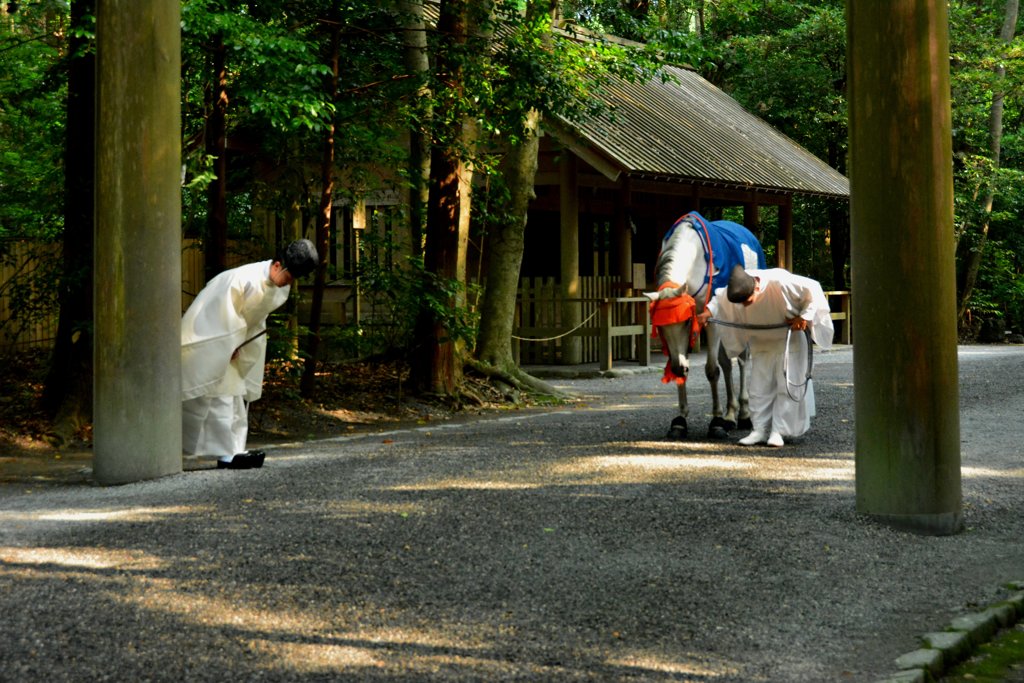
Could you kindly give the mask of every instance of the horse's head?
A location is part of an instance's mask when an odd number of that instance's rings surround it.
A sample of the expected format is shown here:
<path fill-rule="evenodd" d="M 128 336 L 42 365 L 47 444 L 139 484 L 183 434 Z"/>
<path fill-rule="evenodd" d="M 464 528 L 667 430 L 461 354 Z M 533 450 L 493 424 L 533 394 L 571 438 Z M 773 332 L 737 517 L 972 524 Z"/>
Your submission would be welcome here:
<path fill-rule="evenodd" d="M 708 263 L 704 246 L 700 234 L 689 219 L 683 218 L 676 222 L 664 236 L 655 268 L 656 279 L 660 290 L 670 283 L 677 283 L 685 287 L 684 291 L 696 298 L 706 283 L 708 272 Z"/>
<path fill-rule="evenodd" d="M 692 338 L 697 330 L 696 323 L 697 304 L 694 299 L 686 293 L 687 286 L 667 283 L 659 291 L 645 294 L 651 301 L 650 310 L 653 333 L 661 338 L 663 349 L 668 358 L 666 369 L 663 381 L 685 382 L 689 369 L 688 353 L 692 345 Z"/>

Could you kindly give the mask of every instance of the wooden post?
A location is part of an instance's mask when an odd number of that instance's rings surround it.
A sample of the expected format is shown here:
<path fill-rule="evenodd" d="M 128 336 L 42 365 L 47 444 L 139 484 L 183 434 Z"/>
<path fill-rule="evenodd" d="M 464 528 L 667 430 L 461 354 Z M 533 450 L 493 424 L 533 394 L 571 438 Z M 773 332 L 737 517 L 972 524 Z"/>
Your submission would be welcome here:
<path fill-rule="evenodd" d="M 610 300 L 604 299 L 599 305 L 599 323 L 598 327 L 599 331 L 599 364 L 600 370 L 606 371 L 612 368 L 612 339 L 611 335 L 612 321 L 612 304 Z"/>
<path fill-rule="evenodd" d="M 955 533 L 962 527 L 957 342 L 956 328 L 948 21 L 946 0 L 891 0 L 869 3 L 847 0 L 850 128 L 853 309 L 859 322 L 854 355 L 856 437 L 856 498 L 858 511 L 889 525 L 935 535 Z"/>
<path fill-rule="evenodd" d="M 358 275 L 360 268 L 360 258 L 363 236 L 367 227 L 367 211 L 365 199 L 358 199 L 353 206 L 352 213 L 353 247 L 352 256 L 354 292 L 353 301 L 353 318 L 357 326 L 361 321 L 361 301 L 362 293 L 360 279 Z"/>
<path fill-rule="evenodd" d="M 756 202 L 748 202 L 743 204 L 744 215 L 743 219 L 745 227 L 757 236 L 760 241 L 762 234 L 760 223 L 760 207 Z"/>
<path fill-rule="evenodd" d="M 132 0 L 98 0 L 97 5 L 97 95 L 94 400 L 94 475 L 101 484 L 131 483 L 182 471 L 180 291 L 181 287 L 180 142 L 180 3 L 176 0 L 154 0 L 142 4 Z"/>
<path fill-rule="evenodd" d="M 778 207 L 779 237 L 781 242 L 780 251 L 778 258 L 781 267 L 791 270 L 794 268 L 793 251 L 793 225 L 792 196 L 787 196 L 785 202 Z"/>
<path fill-rule="evenodd" d="M 643 331 L 642 336 L 638 346 L 638 360 L 640 366 L 649 366 L 651 350 L 651 322 L 649 306 L 646 302 L 639 303 L 638 317 L 642 321 Z"/>
<path fill-rule="evenodd" d="M 564 300 L 580 298 L 579 263 L 580 259 L 579 232 L 579 208 L 577 166 L 577 157 L 566 149 L 562 155 L 560 165 L 560 293 Z M 582 359 L 582 341 L 580 336 L 572 335 L 562 339 L 562 364 L 571 365 L 579 364 Z M 562 325 L 566 328 L 573 328 L 579 325 L 582 319 L 581 304 L 577 302 L 570 303 L 566 301 L 562 309 Z"/>

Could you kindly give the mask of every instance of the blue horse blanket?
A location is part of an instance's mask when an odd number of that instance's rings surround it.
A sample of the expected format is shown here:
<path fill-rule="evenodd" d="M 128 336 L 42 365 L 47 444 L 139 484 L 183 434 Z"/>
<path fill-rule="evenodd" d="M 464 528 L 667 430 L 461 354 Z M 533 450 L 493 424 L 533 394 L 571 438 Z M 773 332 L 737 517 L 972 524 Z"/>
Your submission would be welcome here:
<path fill-rule="evenodd" d="M 737 263 L 745 269 L 766 269 L 766 260 L 762 247 L 752 232 L 740 224 L 728 220 L 707 221 L 699 213 L 691 212 L 677 220 L 664 238 L 666 240 L 678 226 L 685 222 L 690 222 L 699 235 L 704 248 L 706 261 L 710 251 L 714 264 L 711 292 L 727 285 L 731 271 Z M 709 278 L 706 271 L 705 282 Z M 710 237 L 710 250 L 708 242 Z"/>

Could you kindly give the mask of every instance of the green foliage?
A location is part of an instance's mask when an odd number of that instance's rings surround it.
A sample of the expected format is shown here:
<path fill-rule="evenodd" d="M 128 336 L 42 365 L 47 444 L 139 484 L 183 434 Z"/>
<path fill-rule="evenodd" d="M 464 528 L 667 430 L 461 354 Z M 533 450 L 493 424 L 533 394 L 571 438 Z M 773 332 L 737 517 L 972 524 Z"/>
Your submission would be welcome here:
<path fill-rule="evenodd" d="M 846 138 L 844 1 L 838 0 L 654 0 L 646 4 L 616 0 L 563 0 L 564 23 L 551 49 L 548 18 L 525 12 L 523 0 L 496 3 L 504 18 L 500 26 L 480 17 L 481 28 L 495 31 L 495 44 L 474 37 L 461 47 L 429 31 L 431 53 L 448 55 L 464 73 L 464 89 L 449 89 L 443 75 L 407 73 L 398 21 L 387 4 L 369 1 L 250 2 L 246 0 L 182 0 L 182 123 L 184 164 L 183 215 L 187 232 L 200 235 L 205 224 L 206 188 L 214 173 L 203 140 L 213 91 L 212 50 L 221 41 L 226 49 L 229 140 L 229 224 L 234 238 L 247 234 L 254 205 L 280 211 L 297 205 L 309 218 L 316 211 L 319 164 L 327 131 L 333 124 L 338 195 L 354 198 L 404 181 L 382 169 L 405 169 L 403 138 L 408 129 L 428 130 L 431 110 L 438 118 L 434 143 L 451 143 L 442 135 L 465 117 L 478 121 L 496 150 L 521 139 L 525 111 L 575 120 L 606 114 L 598 97 L 610 78 L 647 79 L 664 63 L 691 64 L 746 106 L 841 171 L 845 168 Z M 980 199 L 990 187 L 996 191 L 988 245 L 973 309 L 1003 315 L 1012 326 L 1024 325 L 1019 303 L 1024 249 L 1024 105 L 1024 37 L 1005 47 L 998 39 L 1004 0 L 949 2 L 951 30 L 956 224 L 959 237 L 983 222 Z M 68 2 L 40 0 L 20 3 L 19 11 L 0 20 L 0 238 L 60 239 L 63 228 L 63 147 L 68 39 L 71 32 L 89 34 L 91 26 L 69 28 Z M 423 305 L 435 310 L 454 338 L 469 339 L 476 324 L 467 310 L 451 310 L 450 300 L 465 301 L 468 293 L 425 272 L 419 261 L 394 271 L 367 258 L 360 276 L 371 322 L 341 332 L 355 350 L 408 348 L 413 342 L 412 312 Z M 823 202 L 798 200 L 794 210 L 797 268 L 825 282 L 831 278 L 824 231 L 828 216 Z M 1000 169 L 993 165 L 987 121 L 995 86 L 1006 92 Z M 47 277 L 40 270 L 37 283 L 25 286 L 18 299 L 25 314 L 47 308 Z M 335 28 L 340 35 L 339 93 L 330 95 L 329 46 Z M 617 35 L 644 45 L 597 39 L 590 31 Z M 476 220 L 499 204 L 473 206 Z M 492 168 L 493 157 L 475 157 L 477 168 Z M 1005 66 L 1006 80 L 996 84 L 995 65 Z M 766 232 L 772 232 L 773 213 L 765 208 Z M 774 249 L 774 236 L 766 233 L 766 248 Z"/>
<path fill-rule="evenodd" d="M 418 311 L 429 310 L 432 318 L 445 328 L 448 340 L 463 341 L 472 346 L 478 323 L 476 313 L 466 304 L 451 306 L 451 301 L 465 301 L 470 293 L 461 282 L 440 277 L 426 270 L 420 258 L 408 257 L 403 268 L 389 268 L 384 261 L 369 257 L 373 250 L 386 248 L 381 242 L 381 237 L 368 233 L 360 244 L 361 254 L 358 279 L 364 305 L 364 320 L 358 324 L 342 328 L 335 339 L 349 355 L 364 356 L 377 353 L 391 355 L 411 348 L 416 343 L 415 334 Z"/>
<path fill-rule="evenodd" d="M 1020 331 L 1024 329 L 1024 261 L 1018 252 L 1008 248 L 1004 243 L 997 241 L 989 241 L 986 247 L 985 257 L 982 262 L 978 277 L 979 283 L 971 305 L 972 312 L 976 315 L 985 314 L 1003 318 L 1008 329 Z"/>
<path fill-rule="evenodd" d="M 842 7 L 823 5 L 791 15 L 799 23 L 781 28 L 776 33 L 738 36 L 728 42 L 720 68 L 728 77 L 727 89 L 746 107 L 840 170 L 845 167 L 843 156 L 847 140 L 847 111 L 845 97 L 845 21 Z"/>
<path fill-rule="evenodd" d="M 1021 128 L 1024 121 L 1024 39 L 1019 28 L 1009 46 L 1000 38 L 1005 2 L 989 1 L 950 3 L 951 45 L 951 82 L 953 101 L 953 125 L 955 226 L 960 270 L 964 270 L 969 257 L 982 250 L 981 268 L 967 308 L 974 314 L 984 313 L 1005 316 L 1007 327 L 1019 329 L 1024 323 L 1014 297 L 1020 297 L 1022 272 L 1019 254 L 1024 246 L 1024 186 L 1024 155 L 1021 142 Z M 995 93 L 1003 93 L 1002 134 L 998 164 L 994 155 L 990 119 Z M 982 238 L 983 226 L 988 226 L 989 243 L 985 244 Z M 990 213 L 986 206 L 989 196 L 994 198 Z"/>
<path fill-rule="evenodd" d="M 66 9 L 55 3 L 32 3 L 24 6 L 15 14 L 0 22 L 0 197 L 0 237 L 25 237 L 48 240 L 59 237 L 63 222 L 63 177 L 62 160 L 66 82 L 63 60 L 66 56 L 67 38 L 63 32 L 68 20 Z"/>
<path fill-rule="evenodd" d="M 286 12 L 255 15 L 250 3 L 225 0 L 184 0 L 181 11 L 183 36 L 183 67 L 193 87 L 185 91 L 192 96 L 203 95 L 208 84 L 202 70 L 206 63 L 206 50 L 219 40 L 223 42 L 229 56 L 228 88 L 231 92 L 232 106 L 244 110 L 263 125 L 282 130 L 306 129 L 321 130 L 331 121 L 333 103 L 325 100 L 322 85 L 331 68 L 319 59 L 310 27 L 293 24 Z M 194 86 L 202 87 L 198 93 Z"/>

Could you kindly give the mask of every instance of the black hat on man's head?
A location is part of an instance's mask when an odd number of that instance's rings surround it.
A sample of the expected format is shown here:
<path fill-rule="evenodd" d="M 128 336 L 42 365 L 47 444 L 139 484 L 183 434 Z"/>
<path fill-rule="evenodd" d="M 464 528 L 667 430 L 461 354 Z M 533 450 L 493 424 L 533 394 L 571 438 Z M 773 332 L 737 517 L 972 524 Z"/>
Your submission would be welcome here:
<path fill-rule="evenodd" d="M 281 261 L 287 270 L 296 278 L 305 277 L 314 271 L 318 264 L 319 258 L 314 244 L 309 239 L 301 239 L 292 242 L 286 247 Z"/>
<path fill-rule="evenodd" d="M 754 292 L 756 284 L 755 279 L 741 267 L 737 263 L 731 272 L 727 287 L 726 297 L 730 302 L 737 303 L 744 303 Z"/>

